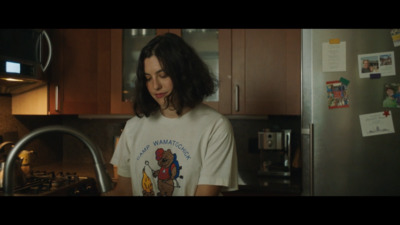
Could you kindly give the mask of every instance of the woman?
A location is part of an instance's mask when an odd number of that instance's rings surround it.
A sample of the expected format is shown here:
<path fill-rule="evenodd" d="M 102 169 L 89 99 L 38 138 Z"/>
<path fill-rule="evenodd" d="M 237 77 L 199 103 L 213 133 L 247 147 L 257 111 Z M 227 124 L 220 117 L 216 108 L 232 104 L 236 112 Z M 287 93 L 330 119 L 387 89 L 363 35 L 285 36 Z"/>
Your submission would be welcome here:
<path fill-rule="evenodd" d="M 238 178 L 236 148 L 231 124 L 225 117 L 208 106 L 202 103 L 203 99 L 215 92 L 215 82 L 206 65 L 189 45 L 180 37 L 170 33 L 154 37 L 142 50 L 139 59 L 135 89 L 134 111 L 136 116 L 127 121 L 112 159 L 111 163 L 118 167 L 118 180 L 115 188 L 109 195 L 172 196 L 211 196 L 220 195 L 222 191 L 236 190 Z"/>

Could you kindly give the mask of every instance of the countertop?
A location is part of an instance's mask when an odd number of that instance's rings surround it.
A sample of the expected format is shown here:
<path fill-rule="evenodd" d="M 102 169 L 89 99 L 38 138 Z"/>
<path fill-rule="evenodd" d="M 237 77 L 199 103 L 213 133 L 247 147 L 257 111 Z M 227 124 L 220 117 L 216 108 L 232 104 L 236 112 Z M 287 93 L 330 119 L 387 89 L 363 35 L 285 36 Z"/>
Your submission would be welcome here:
<path fill-rule="evenodd" d="M 244 172 L 240 172 L 239 183 L 239 190 L 230 192 L 224 192 L 223 195 L 226 196 L 301 196 L 301 171 L 292 171 L 291 175 L 290 177 L 286 177 L 258 175 L 257 173 Z"/>
<path fill-rule="evenodd" d="M 94 163 L 69 163 L 57 162 L 55 163 L 48 164 L 42 165 L 37 165 L 33 167 L 32 168 L 33 171 L 54 171 L 55 173 L 59 172 L 70 173 L 75 173 L 79 176 L 84 177 L 91 177 L 96 178 L 95 167 Z M 106 167 L 110 175 L 112 176 L 113 172 L 111 164 L 106 164 Z"/>
<path fill-rule="evenodd" d="M 247 172 L 239 171 L 239 190 L 223 193 L 224 196 L 301 196 L 301 170 L 295 170 L 290 177 L 275 177 L 261 176 L 254 172 Z M 80 163 L 75 164 L 58 162 L 56 163 L 33 167 L 33 171 L 42 170 L 58 172 L 60 171 L 72 173 L 76 173 L 82 177 L 91 177 L 96 178 L 95 171 L 93 163 L 84 164 Z M 113 175 L 113 169 L 111 164 L 106 164 L 109 174 Z"/>

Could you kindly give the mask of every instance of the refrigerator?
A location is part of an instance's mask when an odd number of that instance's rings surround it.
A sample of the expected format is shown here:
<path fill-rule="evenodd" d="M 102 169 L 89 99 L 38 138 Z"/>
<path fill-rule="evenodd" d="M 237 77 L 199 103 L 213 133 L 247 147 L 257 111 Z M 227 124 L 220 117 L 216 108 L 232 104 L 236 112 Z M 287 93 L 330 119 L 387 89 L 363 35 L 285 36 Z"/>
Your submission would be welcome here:
<path fill-rule="evenodd" d="M 396 103 L 400 89 L 400 62 L 399 29 L 302 29 L 302 92 L 301 97 L 302 105 L 301 128 L 302 164 L 302 196 L 400 196 L 400 101 Z M 364 68 L 369 66 L 369 71 Z"/>

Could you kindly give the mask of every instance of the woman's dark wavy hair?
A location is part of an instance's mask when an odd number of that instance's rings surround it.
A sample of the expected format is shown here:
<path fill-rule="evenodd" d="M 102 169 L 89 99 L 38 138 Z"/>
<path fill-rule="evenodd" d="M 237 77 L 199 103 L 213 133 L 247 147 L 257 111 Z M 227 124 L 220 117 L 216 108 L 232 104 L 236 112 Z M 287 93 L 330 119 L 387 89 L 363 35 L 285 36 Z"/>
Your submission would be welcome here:
<path fill-rule="evenodd" d="M 160 106 L 152 97 L 149 93 L 146 86 L 146 80 L 144 68 L 144 60 L 154 55 L 159 60 L 160 64 L 166 75 L 170 77 L 173 83 L 173 90 L 170 96 L 166 96 L 167 107 L 171 105 L 174 107 L 178 115 L 182 115 L 183 108 L 187 106 L 191 108 L 202 102 L 205 97 L 212 95 L 215 91 L 217 83 L 214 77 L 211 73 L 208 67 L 198 55 L 194 49 L 190 46 L 180 37 L 171 33 L 157 36 L 150 41 L 141 51 L 139 58 L 134 93 L 134 102 L 133 106 L 135 114 L 139 117 L 148 117 L 153 113 L 160 110 Z"/>

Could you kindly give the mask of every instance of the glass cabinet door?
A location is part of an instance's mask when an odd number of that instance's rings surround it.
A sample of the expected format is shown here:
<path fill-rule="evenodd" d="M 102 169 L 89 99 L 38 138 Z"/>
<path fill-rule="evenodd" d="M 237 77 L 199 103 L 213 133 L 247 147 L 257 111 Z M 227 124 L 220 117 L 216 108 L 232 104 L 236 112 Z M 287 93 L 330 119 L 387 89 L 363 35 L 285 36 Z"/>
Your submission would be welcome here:
<path fill-rule="evenodd" d="M 219 33 L 218 29 L 182 29 L 182 38 L 190 45 L 196 50 L 199 55 L 208 66 L 211 71 L 211 73 L 215 76 L 216 80 L 219 80 Z M 205 101 L 210 102 L 219 102 L 219 89 L 214 94 L 206 98 Z"/>
<path fill-rule="evenodd" d="M 123 42 L 122 55 L 123 53 L 122 62 L 122 102 L 132 102 L 134 85 L 136 78 L 136 74 L 139 57 L 141 49 L 152 39 L 156 36 L 156 29 L 123 29 Z"/>
<path fill-rule="evenodd" d="M 139 55 L 141 50 L 150 40 L 156 36 L 169 32 L 182 36 L 183 39 L 197 51 L 199 55 L 209 67 L 218 82 L 217 89 L 215 94 L 206 98 L 204 102 L 224 114 L 231 114 L 231 76 L 232 72 L 231 67 L 231 29 L 113 29 L 111 33 L 111 114 L 130 114 L 134 111 L 132 107 L 134 86 Z"/>

